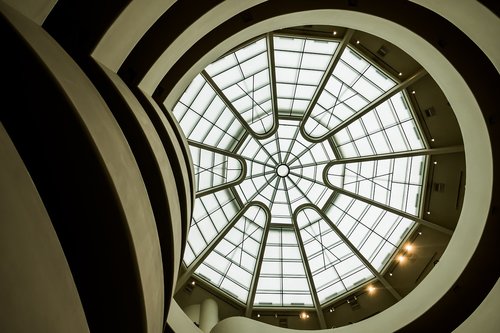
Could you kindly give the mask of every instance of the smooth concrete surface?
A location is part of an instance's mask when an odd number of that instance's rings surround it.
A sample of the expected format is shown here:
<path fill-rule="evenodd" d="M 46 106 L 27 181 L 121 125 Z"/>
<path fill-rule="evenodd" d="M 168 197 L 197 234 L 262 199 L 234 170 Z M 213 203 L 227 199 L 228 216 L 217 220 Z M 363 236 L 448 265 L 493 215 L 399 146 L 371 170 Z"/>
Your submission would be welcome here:
<path fill-rule="evenodd" d="M 173 172 L 169 158 L 152 122 L 137 99 L 127 86 L 117 74 L 101 64 L 103 70 L 113 83 L 127 103 L 140 126 L 149 143 L 162 177 L 163 186 L 167 194 L 167 202 L 162 203 L 167 206 L 170 214 L 170 221 L 158 221 L 156 222 L 171 225 L 173 234 L 173 247 L 174 251 L 173 256 L 174 260 L 173 265 L 173 281 L 177 281 L 180 264 L 181 254 L 182 226 L 181 211 L 174 172 Z M 163 304 L 161 304 L 162 310 L 163 312 Z"/>
<path fill-rule="evenodd" d="M 167 320 L 168 324 L 173 331 L 177 333 L 204 333 L 197 327 L 193 323 L 193 322 L 179 306 L 175 300 L 172 300 Z"/>
<path fill-rule="evenodd" d="M 199 61 L 187 72 L 166 100 L 166 107 L 170 109 L 197 73 L 222 54 L 246 40 L 266 32 L 289 26 L 313 24 L 329 24 L 333 21 L 337 25 L 368 32 L 390 41 L 413 57 L 425 68 L 438 84 L 445 94 L 454 110 L 464 138 L 468 182 L 464 200 L 462 213 L 453 237 L 438 266 L 428 276 L 417 288 L 400 302 L 382 313 L 359 323 L 338 329 L 338 332 L 351 332 L 362 331 L 385 332 L 394 331 L 408 324 L 423 314 L 451 288 L 472 256 L 479 241 L 487 218 L 491 199 L 493 168 L 491 151 L 488 132 L 478 105 L 472 93 L 462 77 L 440 52 L 422 38 L 406 28 L 382 18 L 356 12 L 337 10 L 316 10 L 279 16 L 256 24 L 232 36 L 211 51 L 200 57 Z M 470 12 L 469 15 L 474 16 L 476 20 L 481 20 L 481 13 Z M 194 44 L 198 36 L 194 35 L 185 36 Z M 220 12 L 212 14 L 224 17 L 226 13 Z"/>
<path fill-rule="evenodd" d="M 182 141 L 178 140 L 178 136 L 174 133 L 182 133 L 180 126 L 176 123 L 174 123 L 175 129 L 171 124 L 162 110 L 154 99 L 146 93 L 142 92 L 144 96 L 153 107 L 157 117 L 166 131 L 168 136 L 173 143 L 172 147 L 174 151 L 169 151 L 179 162 L 180 174 L 176 176 L 178 186 L 184 186 L 185 200 L 185 205 L 181 209 L 182 211 L 187 212 L 185 219 L 181 219 L 181 223 L 185 224 L 184 228 L 186 233 L 183 239 L 186 240 L 190 229 L 192 212 L 195 199 L 195 186 L 193 178 L 194 172 L 194 168 L 186 139 L 182 135 Z M 177 280 L 174 280 L 173 290 L 175 290 Z M 176 228 L 178 226 L 182 229 L 180 224 L 172 227 Z M 174 230 L 174 234 L 179 231 Z M 181 246 L 185 246 L 185 244 L 181 244 Z M 180 261 L 183 258 L 179 258 Z"/>
<path fill-rule="evenodd" d="M 87 77 L 73 60 L 43 29 L 7 5 L 1 4 L 1 10 L 6 17 L 30 46 L 37 54 L 63 90 L 93 142 L 103 165 L 107 170 L 118 200 L 121 204 L 135 255 L 136 264 L 144 299 L 144 311 L 147 323 L 147 332 L 161 332 L 163 325 L 163 272 L 160 248 L 156 227 L 152 210 L 138 166 L 122 132 L 103 99 Z"/>
<path fill-rule="evenodd" d="M 500 278 L 491 291 L 476 310 L 453 332 L 458 333 L 468 333 L 472 332 L 491 333 L 497 333 L 500 328 L 500 317 L 498 313 L 500 306 Z"/>
<path fill-rule="evenodd" d="M 442 0 L 438 1 L 430 0 L 410 0 L 437 13 L 448 20 L 465 33 L 479 46 L 492 62 L 498 71 L 500 71 L 500 44 L 497 37 L 500 35 L 500 18 L 483 5 L 478 0 Z"/>
<path fill-rule="evenodd" d="M 44 21 L 51 11 L 56 4 L 58 0 L 1 0 L 14 8 L 28 18 L 39 25 L 42 25 Z"/>
<path fill-rule="evenodd" d="M 151 0 L 137 1 L 131 2 L 108 30 L 102 38 L 92 54 L 94 58 L 106 66 L 112 71 L 117 72 L 125 59 L 140 39 L 146 32 L 163 13 L 168 10 L 175 0 Z"/>
<path fill-rule="evenodd" d="M 68 332 L 83 333 L 89 332 L 84 312 L 74 281 L 63 251 L 44 205 L 22 160 L 1 123 L 0 124 L 0 159 L 2 166 L 0 172 L 0 332 L 30 333 L 35 331 L 41 333 L 64 333 Z"/>
<path fill-rule="evenodd" d="M 207 298 L 201 303 L 200 308 L 200 317 L 199 324 L 202 331 L 206 333 L 210 333 L 212 329 L 219 321 L 218 309 L 218 305 L 216 301 L 211 298 Z"/>

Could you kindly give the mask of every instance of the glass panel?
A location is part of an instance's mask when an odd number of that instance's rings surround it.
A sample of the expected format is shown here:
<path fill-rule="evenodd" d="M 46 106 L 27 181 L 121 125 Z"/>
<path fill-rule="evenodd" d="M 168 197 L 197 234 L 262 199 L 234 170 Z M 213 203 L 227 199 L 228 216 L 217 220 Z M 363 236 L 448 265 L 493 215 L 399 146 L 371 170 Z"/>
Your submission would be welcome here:
<path fill-rule="evenodd" d="M 301 116 L 305 111 L 330 61 L 333 54 L 338 46 L 339 42 L 305 38 L 278 36 L 273 37 L 274 47 L 275 68 L 279 114 L 286 115 L 296 115 Z"/>
<path fill-rule="evenodd" d="M 373 278 L 373 275 L 367 270 L 362 262 L 346 244 L 341 239 L 328 224 L 315 210 L 306 208 L 300 211 L 297 217 L 297 221 L 311 271 L 320 302 L 322 303 L 332 298 L 338 294 L 348 291 L 355 285 L 351 281 L 354 274 L 358 280 L 363 279 L 365 280 Z"/>
<path fill-rule="evenodd" d="M 191 145 L 189 146 L 194 166 L 194 172 L 196 188 L 197 192 L 233 182 L 237 180 L 240 176 L 242 171 L 242 166 L 240 161 L 232 157 L 195 146 Z"/>
<path fill-rule="evenodd" d="M 387 75 L 378 70 L 363 57 L 350 47 L 347 47 L 343 52 L 338 63 L 328 81 L 325 87 L 305 124 L 305 130 L 307 134 L 313 137 L 320 137 L 328 132 L 359 111 L 370 102 L 374 101 L 378 97 L 397 84 Z"/>
<path fill-rule="evenodd" d="M 194 207 L 190 230 L 188 236 L 187 248 L 186 253 L 190 253 L 184 256 L 184 262 L 188 267 L 194 260 L 208 245 L 216 236 L 231 220 L 236 214 L 239 208 L 233 195 L 227 190 L 223 190 L 218 192 L 201 197 L 196 199 Z"/>
<path fill-rule="evenodd" d="M 187 138 L 191 140 L 225 150 L 231 150 L 238 142 L 241 138 L 244 132 L 243 127 L 212 88 L 201 75 L 198 75 L 186 90 L 173 109 L 173 113 Z"/>
<path fill-rule="evenodd" d="M 366 156 L 394 152 L 414 150 L 425 148 L 419 132 L 408 108 L 405 95 L 400 92 L 371 111 L 338 132 L 334 136 L 335 141 L 338 148 L 344 158 L 360 156 Z M 357 149 L 352 150 L 343 148 L 355 141 Z M 361 138 L 367 140 L 366 143 L 360 143 Z"/>
<path fill-rule="evenodd" d="M 271 99 L 271 90 L 266 39 L 262 38 L 241 48 L 225 56 L 207 67 L 206 71 L 239 113 L 250 126 L 255 133 L 263 134 L 269 131 L 274 123 Z"/>
<path fill-rule="evenodd" d="M 271 228 L 269 232 L 257 288 L 254 305 L 255 307 L 264 306 L 312 306 L 312 300 L 295 233 L 292 228 Z"/>
<path fill-rule="evenodd" d="M 345 195 L 340 194 L 325 211 L 329 218 L 350 241 L 356 248 L 372 265 L 376 270 L 381 271 L 409 231 L 414 224 L 411 220 L 402 217 Z"/>
<path fill-rule="evenodd" d="M 329 181 L 333 184 L 339 185 L 346 190 L 397 209 L 414 215 L 418 215 L 423 184 L 423 172 L 426 156 L 416 156 L 391 159 L 341 164 L 329 169 L 328 174 Z"/>
<path fill-rule="evenodd" d="M 264 210 L 257 206 L 251 206 L 247 210 L 199 267 L 195 272 L 210 283 L 222 289 L 229 294 L 246 303 L 253 275 L 266 221 L 266 215 Z"/>

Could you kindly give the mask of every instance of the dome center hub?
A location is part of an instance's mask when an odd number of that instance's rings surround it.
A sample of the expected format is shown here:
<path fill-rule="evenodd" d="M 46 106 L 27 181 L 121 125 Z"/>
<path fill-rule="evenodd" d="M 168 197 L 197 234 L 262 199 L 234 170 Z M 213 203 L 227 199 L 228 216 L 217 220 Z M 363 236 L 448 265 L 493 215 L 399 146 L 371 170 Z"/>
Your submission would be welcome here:
<path fill-rule="evenodd" d="M 290 171 L 288 166 L 285 164 L 281 164 L 276 167 L 276 171 L 277 175 L 281 177 L 285 177 L 288 176 L 289 172 Z"/>

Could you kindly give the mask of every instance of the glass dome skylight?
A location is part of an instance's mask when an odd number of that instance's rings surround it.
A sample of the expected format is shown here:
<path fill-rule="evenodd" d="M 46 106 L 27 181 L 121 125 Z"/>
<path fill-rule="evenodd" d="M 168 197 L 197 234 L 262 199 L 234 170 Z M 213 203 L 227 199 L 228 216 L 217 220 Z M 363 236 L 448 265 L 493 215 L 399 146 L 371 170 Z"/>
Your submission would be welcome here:
<path fill-rule="evenodd" d="M 184 277 L 195 275 L 248 308 L 263 307 L 313 307 L 317 308 L 376 278 L 395 295 L 398 295 L 383 279 L 382 272 L 414 225 L 421 220 L 420 205 L 427 159 L 424 150 L 426 146 L 415 121 L 405 89 L 407 85 L 374 65 L 349 44 L 349 31 L 342 40 L 271 34 L 250 41 L 210 65 L 194 79 L 172 110 L 188 140 L 194 164 L 197 194 L 190 231 L 183 261 L 187 269 Z"/>

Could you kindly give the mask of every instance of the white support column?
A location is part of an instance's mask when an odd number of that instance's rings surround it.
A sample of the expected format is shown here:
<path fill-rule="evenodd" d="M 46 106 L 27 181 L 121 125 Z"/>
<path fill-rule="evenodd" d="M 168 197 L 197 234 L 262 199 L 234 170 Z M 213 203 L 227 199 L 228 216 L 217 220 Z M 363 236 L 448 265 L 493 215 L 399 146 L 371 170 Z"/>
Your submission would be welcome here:
<path fill-rule="evenodd" d="M 218 309 L 218 305 L 215 300 L 211 299 L 212 298 L 207 298 L 201 303 L 200 312 L 199 326 L 201 330 L 205 333 L 209 333 L 214 326 L 219 322 Z"/>

